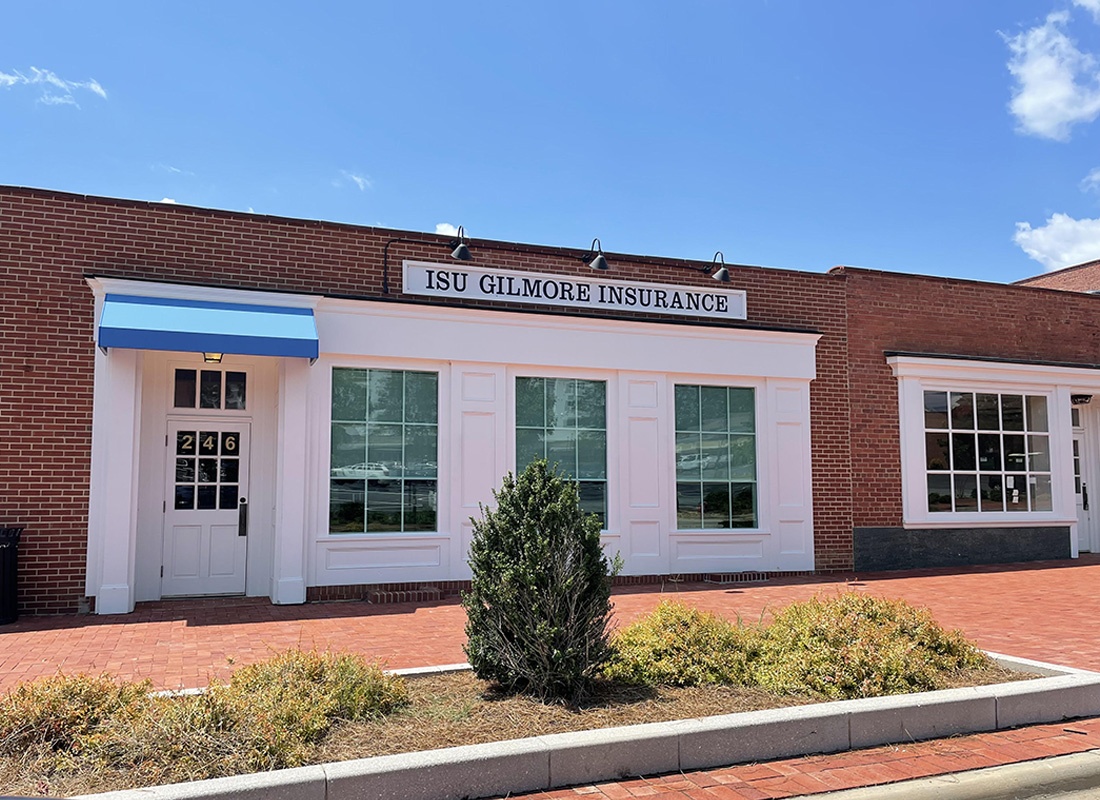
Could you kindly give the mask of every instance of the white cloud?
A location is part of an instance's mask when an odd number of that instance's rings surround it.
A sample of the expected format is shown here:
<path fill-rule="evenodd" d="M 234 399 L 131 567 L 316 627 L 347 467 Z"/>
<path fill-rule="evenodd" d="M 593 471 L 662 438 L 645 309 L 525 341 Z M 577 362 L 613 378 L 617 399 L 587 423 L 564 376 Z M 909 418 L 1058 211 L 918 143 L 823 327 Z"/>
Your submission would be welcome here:
<path fill-rule="evenodd" d="M 1012 37 L 1003 37 L 1012 55 L 1007 66 L 1016 80 L 1009 108 L 1018 121 L 1019 131 L 1030 135 L 1062 141 L 1068 140 L 1073 125 L 1094 120 L 1100 113 L 1100 76 L 1095 57 L 1079 50 L 1074 42 L 1063 30 L 1070 17 L 1067 11 L 1050 13 L 1043 24 Z M 1074 0 L 1087 8 L 1100 7 L 1100 0 Z"/>
<path fill-rule="evenodd" d="M 458 236 L 458 228 L 450 223 L 443 222 L 436 224 L 435 229 L 436 234 L 448 236 Z"/>
<path fill-rule="evenodd" d="M 1100 219 L 1075 219 L 1066 214 L 1055 213 L 1042 226 L 1034 228 L 1027 222 L 1016 222 L 1016 232 L 1013 238 L 1015 243 L 1023 249 L 1028 256 L 1042 264 L 1048 270 L 1054 270 L 1100 258 Z"/>
<path fill-rule="evenodd" d="M 1073 0 L 1073 5 L 1083 8 L 1091 12 L 1095 20 L 1100 24 L 1100 0 Z"/>
<path fill-rule="evenodd" d="M 53 72 L 32 66 L 28 75 L 17 70 L 12 73 L 0 72 L 0 88 L 9 89 L 19 86 L 38 87 L 40 93 L 36 102 L 46 105 L 71 105 L 79 108 L 75 92 L 88 91 L 103 99 L 107 99 L 107 92 L 99 82 L 94 79 L 86 81 L 71 81 L 63 79 Z"/>
<path fill-rule="evenodd" d="M 347 170 L 340 170 L 340 178 L 333 181 L 333 186 L 340 187 L 347 181 L 353 183 L 362 191 L 374 187 L 371 179 L 367 176 L 351 172 Z"/>
<path fill-rule="evenodd" d="M 164 197 L 158 202 L 169 204 L 177 204 L 177 202 L 174 198 Z"/>
<path fill-rule="evenodd" d="M 1100 167 L 1092 169 L 1085 178 L 1079 184 L 1081 190 L 1086 192 L 1090 191 L 1095 192 L 1100 192 Z"/>

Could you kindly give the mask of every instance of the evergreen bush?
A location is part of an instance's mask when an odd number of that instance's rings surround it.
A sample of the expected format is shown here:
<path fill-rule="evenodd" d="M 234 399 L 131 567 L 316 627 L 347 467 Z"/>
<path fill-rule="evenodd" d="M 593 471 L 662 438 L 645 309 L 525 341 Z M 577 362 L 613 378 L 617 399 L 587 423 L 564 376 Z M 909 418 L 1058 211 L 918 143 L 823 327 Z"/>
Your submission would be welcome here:
<path fill-rule="evenodd" d="M 517 478 L 508 473 L 499 492 L 494 492 L 496 509 L 482 508 L 482 519 L 475 520 L 470 555 L 472 589 L 462 597 L 467 616 L 467 656 L 476 676 L 512 691 L 519 691 L 543 698 L 575 700 L 608 660 L 611 576 L 619 569 L 619 559 L 610 562 L 601 549 L 599 519 L 581 509 L 576 485 L 542 460 L 533 461 Z"/>

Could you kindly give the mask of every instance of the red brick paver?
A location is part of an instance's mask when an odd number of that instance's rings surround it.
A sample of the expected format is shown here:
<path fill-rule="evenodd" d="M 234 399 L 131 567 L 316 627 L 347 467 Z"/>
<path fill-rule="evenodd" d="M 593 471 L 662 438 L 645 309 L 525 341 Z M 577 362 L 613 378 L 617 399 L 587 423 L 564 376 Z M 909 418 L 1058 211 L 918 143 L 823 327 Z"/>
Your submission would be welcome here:
<path fill-rule="evenodd" d="M 157 688 L 195 687 L 289 647 L 359 651 L 394 668 L 463 662 L 464 614 L 456 601 L 375 606 L 359 602 L 274 607 L 265 599 L 222 599 L 142 603 L 133 614 L 113 617 L 81 616 L 27 618 L 0 628 L 0 691 L 25 680 L 57 672 L 110 672 L 125 678 L 149 678 Z M 797 578 L 727 586 L 670 583 L 619 589 L 614 596 L 617 623 L 627 622 L 652 608 L 661 598 L 672 596 L 698 607 L 754 621 L 793 601 L 850 590 L 903 599 L 928 607 L 943 625 L 960 628 L 984 649 L 1100 671 L 1100 638 L 1093 633 L 1100 611 L 1100 555 L 1075 560 L 962 569 Z M 882 783 L 1100 748 L 1100 720 L 1093 719 L 902 746 L 796 759 L 558 790 L 533 797 L 653 797 L 698 799 L 788 797 L 806 793 Z"/>
<path fill-rule="evenodd" d="M 624 800 L 637 797 L 657 797 L 673 800 L 752 800 L 759 798 L 781 798 L 882 784 L 1100 749 L 1100 719 L 1089 719 L 903 745 L 882 747 L 824 756 L 810 756 L 752 765 L 742 765 L 688 773 L 679 773 L 510 796 L 539 800 L 583 797 L 587 800 Z"/>

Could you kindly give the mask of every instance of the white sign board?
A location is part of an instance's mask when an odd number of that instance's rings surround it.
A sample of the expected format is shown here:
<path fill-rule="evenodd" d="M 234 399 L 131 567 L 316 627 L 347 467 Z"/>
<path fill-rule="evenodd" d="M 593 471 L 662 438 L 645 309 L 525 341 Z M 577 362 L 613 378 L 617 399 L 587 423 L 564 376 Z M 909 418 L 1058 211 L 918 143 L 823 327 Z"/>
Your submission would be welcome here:
<path fill-rule="evenodd" d="M 588 309 L 594 311 L 610 309 L 727 320 L 746 320 L 746 293 L 742 290 L 692 287 L 576 277 L 410 261 L 403 262 L 403 289 L 406 294 L 474 300 L 490 300 Z"/>

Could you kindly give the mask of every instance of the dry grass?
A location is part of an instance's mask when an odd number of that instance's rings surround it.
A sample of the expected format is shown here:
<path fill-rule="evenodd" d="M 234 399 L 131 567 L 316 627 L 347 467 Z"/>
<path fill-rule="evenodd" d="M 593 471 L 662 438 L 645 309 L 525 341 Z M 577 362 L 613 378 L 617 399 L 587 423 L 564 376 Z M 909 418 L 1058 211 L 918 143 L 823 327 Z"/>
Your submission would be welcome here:
<path fill-rule="evenodd" d="M 526 697 L 501 694 L 467 672 L 409 678 L 410 705 L 377 721 L 339 722 L 313 749 L 307 762 L 320 763 L 565 732 L 807 704 L 820 701 L 809 696 L 775 696 L 759 690 L 720 685 L 654 689 L 603 684 L 580 705 L 545 704 Z M 29 752 L 19 758 L 0 759 L 0 790 L 14 794 L 63 796 L 135 787 L 133 773 L 103 769 L 87 774 L 45 773 Z M 952 686 L 970 686 L 1018 680 L 1033 677 L 995 667 L 954 673 L 947 682 Z"/>

